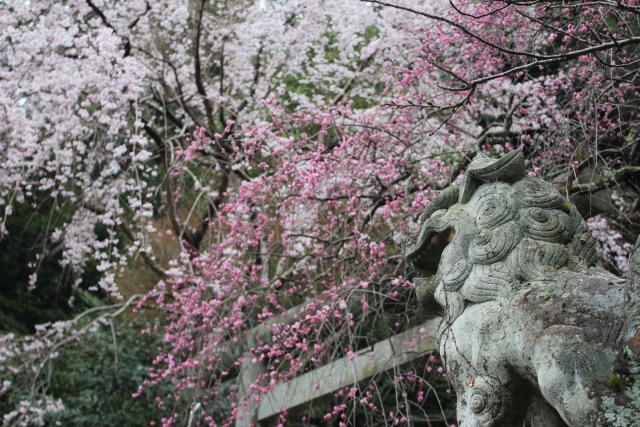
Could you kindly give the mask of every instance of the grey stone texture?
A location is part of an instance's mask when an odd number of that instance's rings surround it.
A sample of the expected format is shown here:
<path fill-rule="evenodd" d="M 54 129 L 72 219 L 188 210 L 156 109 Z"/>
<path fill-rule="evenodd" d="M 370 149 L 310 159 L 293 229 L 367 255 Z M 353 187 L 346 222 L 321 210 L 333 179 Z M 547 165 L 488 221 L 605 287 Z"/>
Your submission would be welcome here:
<path fill-rule="evenodd" d="M 521 427 L 531 407 L 533 427 L 640 426 L 640 250 L 633 254 L 627 281 L 611 274 L 598 265 L 595 241 L 586 223 L 573 205 L 549 183 L 526 176 L 522 152 L 513 151 L 498 159 L 480 159 L 472 161 L 460 186 L 451 186 L 436 196 L 420 216 L 422 227 L 418 236 L 408 240 L 404 248 L 407 263 L 418 273 L 415 282 L 419 300 L 425 309 L 443 316 L 439 331 L 440 350 L 448 376 L 457 394 L 458 427 Z"/>

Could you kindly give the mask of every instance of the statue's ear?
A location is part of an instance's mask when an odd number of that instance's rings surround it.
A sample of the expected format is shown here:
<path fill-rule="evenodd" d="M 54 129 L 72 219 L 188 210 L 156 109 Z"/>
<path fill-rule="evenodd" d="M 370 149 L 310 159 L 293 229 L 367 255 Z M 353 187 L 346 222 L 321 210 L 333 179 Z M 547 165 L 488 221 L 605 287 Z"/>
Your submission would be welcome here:
<path fill-rule="evenodd" d="M 499 159 L 491 159 L 483 158 L 472 161 L 467 170 L 467 173 L 478 180 L 487 182 L 500 181 L 508 183 L 514 183 L 520 180 L 526 176 L 523 153 L 518 150 L 513 150 Z"/>
<path fill-rule="evenodd" d="M 477 188 L 481 184 L 478 180 L 469 174 L 467 172 L 460 183 L 459 198 L 458 203 L 463 204 L 467 203 Z"/>
<path fill-rule="evenodd" d="M 459 204 L 467 203 L 479 185 L 483 182 L 489 182 L 500 181 L 508 183 L 514 183 L 522 179 L 526 176 L 524 161 L 524 157 L 521 151 L 515 150 L 498 159 L 479 158 L 471 162 L 460 185 L 459 198 Z"/>

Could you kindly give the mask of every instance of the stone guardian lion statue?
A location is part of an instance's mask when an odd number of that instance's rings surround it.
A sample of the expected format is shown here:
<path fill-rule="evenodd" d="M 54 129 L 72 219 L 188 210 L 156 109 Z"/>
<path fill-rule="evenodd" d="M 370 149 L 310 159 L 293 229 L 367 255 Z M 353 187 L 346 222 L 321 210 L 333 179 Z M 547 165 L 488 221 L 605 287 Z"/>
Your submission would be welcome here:
<path fill-rule="evenodd" d="M 472 161 L 460 186 L 450 186 L 435 197 L 420 216 L 422 227 L 419 235 L 407 242 L 404 249 L 407 263 L 417 272 L 416 285 L 419 300 L 424 307 L 441 315 L 440 349 L 448 377 L 456 391 L 459 427 L 522 427 L 530 407 L 534 427 L 640 426 L 640 350 L 640 250 L 633 254 L 627 281 L 611 274 L 598 265 L 594 239 L 587 225 L 574 206 L 548 182 L 526 176 L 523 156 L 520 151 L 513 151 L 499 159 L 479 159 Z"/>

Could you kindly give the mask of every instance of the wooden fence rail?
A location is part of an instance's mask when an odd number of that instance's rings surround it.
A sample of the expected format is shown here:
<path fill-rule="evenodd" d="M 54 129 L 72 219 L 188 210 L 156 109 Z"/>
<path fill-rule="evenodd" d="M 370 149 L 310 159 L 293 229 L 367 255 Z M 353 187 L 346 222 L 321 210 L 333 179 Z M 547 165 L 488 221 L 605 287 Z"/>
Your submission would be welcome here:
<path fill-rule="evenodd" d="M 376 343 L 371 347 L 363 350 L 352 357 L 345 357 L 299 376 L 289 381 L 278 384 L 272 391 L 261 397 L 260 402 L 251 403 L 247 410 L 241 410 L 236 421 L 236 427 L 248 427 L 282 412 L 283 408 L 291 409 L 338 390 L 352 385 L 378 374 L 385 372 L 437 350 L 437 342 L 435 338 L 440 318 L 429 320 L 423 324 L 387 339 Z M 241 390 L 246 390 L 266 369 L 259 363 L 251 363 L 251 357 L 246 356 L 240 368 L 239 385 Z"/>

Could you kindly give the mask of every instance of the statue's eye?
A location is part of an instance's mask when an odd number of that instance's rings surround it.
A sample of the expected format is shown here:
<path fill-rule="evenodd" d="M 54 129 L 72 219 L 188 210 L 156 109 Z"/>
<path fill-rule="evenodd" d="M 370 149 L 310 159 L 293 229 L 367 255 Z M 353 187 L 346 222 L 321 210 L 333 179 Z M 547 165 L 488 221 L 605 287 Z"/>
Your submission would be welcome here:
<path fill-rule="evenodd" d="M 471 391 L 468 401 L 470 409 L 473 413 L 478 414 L 482 412 L 486 409 L 488 400 L 486 394 L 483 390 L 475 389 Z"/>
<path fill-rule="evenodd" d="M 431 215 L 430 219 L 434 219 L 444 215 L 447 213 L 447 209 L 441 209 L 435 212 Z"/>

